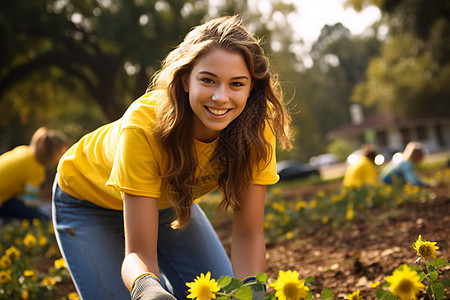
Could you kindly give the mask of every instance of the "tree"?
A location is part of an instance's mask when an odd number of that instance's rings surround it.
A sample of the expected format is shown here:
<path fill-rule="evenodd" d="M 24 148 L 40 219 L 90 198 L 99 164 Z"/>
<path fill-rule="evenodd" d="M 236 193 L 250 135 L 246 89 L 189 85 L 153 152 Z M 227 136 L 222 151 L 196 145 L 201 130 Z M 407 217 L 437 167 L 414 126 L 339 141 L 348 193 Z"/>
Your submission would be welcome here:
<path fill-rule="evenodd" d="M 259 36 L 270 33 L 259 12 L 253 9 L 249 10 L 247 1 L 223 1 L 220 5 L 212 7 L 209 0 L 178 0 L 174 1 L 160 0 L 113 0 L 109 1 L 87 0 L 47 0 L 25 1 L 5 0 L 0 2 L 0 81 L 1 134 L 0 139 L 0 151 L 18 143 L 27 142 L 31 132 L 39 125 L 54 124 L 72 133 L 74 140 L 97 125 L 119 118 L 130 102 L 144 93 L 151 77 L 160 67 L 160 63 L 172 48 L 179 44 L 187 32 L 202 21 L 220 15 L 229 15 L 239 12 L 253 24 Z M 95 108 L 98 104 L 105 117 L 104 119 Z M 53 111 L 56 115 L 50 116 L 47 111 Z M 67 108 L 73 109 L 74 113 L 67 112 Z M 271 14 L 265 19 L 270 22 Z M 49 110 L 52 105 L 60 105 Z M 63 121 L 57 118 L 70 118 Z M 21 138 L 17 134 L 17 128 L 20 132 Z"/>
<path fill-rule="evenodd" d="M 380 42 L 375 36 L 361 37 L 351 35 L 350 31 L 339 23 L 334 25 L 325 25 L 318 39 L 313 45 L 310 53 L 313 60 L 313 66 L 297 74 L 295 81 L 296 90 L 296 98 L 298 102 L 297 110 L 301 111 L 293 121 L 299 131 L 297 144 L 303 153 L 304 161 L 311 156 L 326 151 L 326 146 L 328 142 L 325 137 L 327 132 L 350 121 L 349 110 L 351 93 L 355 85 L 365 80 L 365 71 L 370 60 L 380 50 Z"/>
<path fill-rule="evenodd" d="M 370 105 L 376 104 L 380 110 L 387 108 L 394 111 L 397 115 L 410 116 L 450 116 L 448 108 L 450 101 L 450 53 L 450 1 L 428 0 L 352 0 L 348 3 L 358 9 L 370 4 L 378 5 L 382 11 L 389 30 L 389 34 L 380 56 L 372 61 L 367 71 L 367 81 L 358 85 L 355 89 L 352 97 L 354 101 Z"/>
<path fill-rule="evenodd" d="M 89 94 L 101 107 L 109 119 L 113 120 L 120 116 L 130 99 L 138 96 L 144 92 L 150 75 L 159 68 L 158 64 L 173 45 L 178 44 L 180 33 L 185 33 L 206 15 L 207 1 L 132 1 L 116 0 L 104 5 L 99 1 L 60 1 L 38 0 L 30 2 L 6 0 L 1 2 L 2 37 L 1 43 L 5 52 L 1 59 L 0 86 L 0 99 L 12 87 L 36 72 L 53 67 L 57 67 L 64 71 L 65 75 L 76 79 L 85 87 Z"/>

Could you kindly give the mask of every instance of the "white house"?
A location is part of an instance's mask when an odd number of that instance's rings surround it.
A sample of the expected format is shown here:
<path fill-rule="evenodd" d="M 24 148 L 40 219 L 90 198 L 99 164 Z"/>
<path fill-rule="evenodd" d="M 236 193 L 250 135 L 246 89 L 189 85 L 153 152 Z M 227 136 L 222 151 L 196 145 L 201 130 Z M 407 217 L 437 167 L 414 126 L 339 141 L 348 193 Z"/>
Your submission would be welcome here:
<path fill-rule="evenodd" d="M 362 143 L 373 143 L 381 152 L 398 151 L 402 151 L 409 141 L 416 141 L 420 142 L 427 148 L 430 153 L 436 153 L 450 150 L 450 118 L 432 118 L 428 117 L 418 118 L 403 118 L 397 117 L 391 112 L 377 114 L 364 118 L 360 107 L 356 105 L 351 107 L 352 123 L 341 127 L 331 131 L 327 134 L 327 138 L 331 140 L 339 138 L 347 141 L 353 144 L 356 150 Z"/>

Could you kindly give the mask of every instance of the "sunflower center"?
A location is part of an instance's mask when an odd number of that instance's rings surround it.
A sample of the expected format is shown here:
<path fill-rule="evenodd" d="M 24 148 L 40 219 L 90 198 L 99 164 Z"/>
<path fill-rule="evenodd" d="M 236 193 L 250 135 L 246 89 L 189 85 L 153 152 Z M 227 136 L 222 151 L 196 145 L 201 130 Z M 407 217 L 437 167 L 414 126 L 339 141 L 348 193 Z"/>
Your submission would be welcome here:
<path fill-rule="evenodd" d="M 286 283 L 283 289 L 284 294 L 287 299 L 298 299 L 299 297 L 299 293 L 298 284 L 296 283 Z"/>
<path fill-rule="evenodd" d="M 398 293 L 406 294 L 411 293 L 411 292 L 414 288 L 414 284 L 412 281 L 404 279 L 399 282 L 397 289 L 400 292 Z"/>
<path fill-rule="evenodd" d="M 418 251 L 421 256 L 426 258 L 432 256 L 432 252 L 430 248 L 426 245 L 422 245 L 419 247 L 419 251 Z"/>
<path fill-rule="evenodd" d="M 207 285 L 201 285 L 198 290 L 198 299 L 210 299 L 211 297 L 211 290 L 209 286 Z"/>

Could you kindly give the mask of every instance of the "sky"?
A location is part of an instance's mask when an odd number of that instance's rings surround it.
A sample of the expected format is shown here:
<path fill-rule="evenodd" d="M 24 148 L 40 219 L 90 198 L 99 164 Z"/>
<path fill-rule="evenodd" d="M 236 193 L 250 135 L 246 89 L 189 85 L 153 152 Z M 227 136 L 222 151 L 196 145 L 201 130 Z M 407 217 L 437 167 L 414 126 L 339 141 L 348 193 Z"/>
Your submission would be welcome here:
<path fill-rule="evenodd" d="M 376 21 L 380 19 L 381 14 L 378 8 L 374 6 L 369 7 L 360 12 L 356 12 L 354 9 L 348 8 L 344 8 L 344 4 L 345 0 L 293 0 L 297 7 L 298 15 L 289 19 L 296 31 L 296 38 L 302 38 L 307 45 L 312 43 L 319 37 L 322 27 L 327 24 L 330 25 L 340 22 L 351 31 L 352 34 L 361 34 L 365 29 Z"/>

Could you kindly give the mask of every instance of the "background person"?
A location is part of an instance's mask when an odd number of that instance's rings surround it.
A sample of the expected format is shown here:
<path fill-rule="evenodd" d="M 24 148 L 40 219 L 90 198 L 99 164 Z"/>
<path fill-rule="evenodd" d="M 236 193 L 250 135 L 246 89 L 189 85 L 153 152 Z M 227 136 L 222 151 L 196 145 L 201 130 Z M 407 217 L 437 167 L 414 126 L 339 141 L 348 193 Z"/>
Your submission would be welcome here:
<path fill-rule="evenodd" d="M 387 184 L 406 184 L 422 186 L 429 186 L 415 173 L 415 168 L 423 159 L 425 155 L 426 151 L 421 143 L 412 141 L 407 144 L 402 154 L 402 159 L 398 162 L 391 161 L 386 167 L 383 171 L 380 176 L 381 181 Z"/>
<path fill-rule="evenodd" d="M 377 181 L 378 176 L 375 164 L 375 159 L 377 152 L 374 146 L 370 144 L 363 144 L 360 149 L 361 151 L 361 155 L 358 159 L 356 163 L 349 165 L 344 175 L 343 184 L 346 187 L 354 187 L 369 186 L 373 186 Z"/>
<path fill-rule="evenodd" d="M 260 272 L 264 272 L 266 255 L 263 232 L 264 208 L 266 185 L 277 183 L 275 152 L 275 134 L 284 146 L 289 146 L 288 131 L 289 118 L 282 103 L 282 92 L 258 41 L 243 25 L 239 17 L 224 17 L 215 19 L 193 29 L 179 46 L 168 54 L 147 93 L 133 103 L 121 118 L 86 135 L 66 152 L 59 165 L 54 194 L 54 222 L 57 240 L 77 289 L 83 299 L 130 299 L 143 299 L 186 299 L 187 293 L 186 282 L 191 282 L 202 273 L 211 272 L 213 278 L 232 276 L 247 281 Z M 221 208 L 231 207 L 234 211 L 232 235 L 231 262 L 207 218 L 195 200 L 217 188 L 223 193 Z"/>
<path fill-rule="evenodd" d="M 29 145 L 21 145 L 5 153 L 0 156 L 0 217 L 4 218 L 31 219 L 36 218 L 49 219 L 50 215 L 39 208 L 34 206 L 29 206 L 24 202 L 38 202 L 42 191 L 41 186 L 45 180 L 46 172 L 46 168 L 55 167 L 60 158 L 69 146 L 67 139 L 64 135 L 56 131 L 41 127 L 33 135 Z"/>

